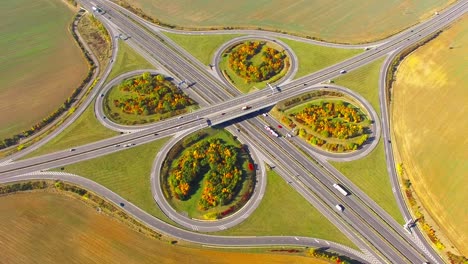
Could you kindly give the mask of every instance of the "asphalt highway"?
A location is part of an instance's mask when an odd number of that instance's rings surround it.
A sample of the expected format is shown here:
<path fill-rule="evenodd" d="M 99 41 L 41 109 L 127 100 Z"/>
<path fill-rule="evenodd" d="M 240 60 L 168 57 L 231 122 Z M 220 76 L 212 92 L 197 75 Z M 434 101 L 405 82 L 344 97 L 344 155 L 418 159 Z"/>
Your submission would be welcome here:
<path fill-rule="evenodd" d="M 273 246 L 291 246 L 314 247 L 320 248 L 326 247 L 336 252 L 352 257 L 365 263 L 370 261 L 364 254 L 348 247 L 333 242 L 315 238 L 304 237 L 272 236 L 216 236 L 192 232 L 173 226 L 162 221 L 147 213 L 131 203 L 105 187 L 95 182 L 77 175 L 60 172 L 37 172 L 28 174 L 9 177 L 0 177 L 0 183 L 2 184 L 35 179 L 40 180 L 50 179 L 51 180 L 61 180 L 79 185 L 86 189 L 98 194 L 114 204 L 120 208 L 120 203 L 124 203 L 123 210 L 130 215 L 154 229 L 170 237 L 208 246 L 223 246 L 235 248 L 250 247 Z"/>
<path fill-rule="evenodd" d="M 181 80 L 187 75 L 195 84 L 194 88 L 202 86 L 205 92 L 206 100 L 214 105 L 186 115 L 181 119 L 172 119 L 155 124 L 136 127 L 139 131 L 79 147 L 74 151 L 64 151 L 10 164 L 0 167 L 0 179 L 8 178 L 49 168 L 57 167 L 121 150 L 117 145 L 124 143 L 140 144 L 188 129 L 206 126 L 206 118 L 213 119 L 214 123 L 222 123 L 254 112 L 275 104 L 277 102 L 300 93 L 316 84 L 340 75 L 341 70 L 351 71 L 397 50 L 405 48 L 444 27 L 466 12 L 467 7 L 466 0 L 455 4 L 434 18 L 394 36 L 377 47 L 345 61 L 315 73 L 280 86 L 282 91 L 273 94 L 267 89 L 227 100 L 226 94 L 235 95 L 231 89 L 215 78 L 199 64 L 194 66 L 178 52 L 176 48 L 168 48 L 164 43 L 164 39 L 142 29 L 115 10 L 111 12 L 112 22 L 117 27 L 124 30 L 131 30 L 133 38 L 147 51 L 157 53 L 166 64 L 165 66 Z M 338 202 L 346 206 L 340 217 L 359 234 L 369 240 L 377 252 L 375 256 L 380 262 L 387 260 L 398 263 L 405 262 L 417 263 L 429 259 L 435 262 L 442 262 L 432 249 L 422 252 L 411 243 L 415 242 L 404 234 L 401 228 L 396 228 L 394 222 L 386 223 L 387 219 L 383 219 L 373 213 L 377 211 L 371 203 L 362 203 L 368 197 L 356 195 L 360 193 L 351 186 L 352 196 L 343 198 L 329 185 L 333 183 L 325 172 L 312 165 L 310 161 L 283 139 L 263 144 L 275 153 L 284 152 L 277 157 L 282 164 L 288 164 L 292 170 L 308 177 L 300 177 L 301 181 L 311 192 L 320 197 L 329 208 Z M 389 138 L 388 115 L 383 113 L 382 128 L 385 140 Z M 259 120 L 251 120 L 252 124 L 243 124 L 251 127 L 246 131 L 254 131 L 256 125 L 259 130 Z M 257 142 L 268 142 L 268 135 L 256 138 Z M 246 112 L 239 108 L 246 105 L 253 107 Z M 228 112 L 231 114 L 220 117 L 222 112 Z M 96 1 L 105 7 L 107 2 Z M 394 164 L 389 164 L 389 168 L 394 171 Z M 391 150 L 386 141 L 386 151 Z M 415 233 L 420 237 L 421 233 Z M 404 208 L 404 204 L 399 204 Z"/>

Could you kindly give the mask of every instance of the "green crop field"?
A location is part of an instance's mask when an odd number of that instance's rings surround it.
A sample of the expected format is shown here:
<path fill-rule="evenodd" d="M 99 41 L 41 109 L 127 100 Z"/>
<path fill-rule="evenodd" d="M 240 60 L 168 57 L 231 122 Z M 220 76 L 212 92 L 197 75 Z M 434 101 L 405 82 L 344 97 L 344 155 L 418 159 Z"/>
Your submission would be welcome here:
<path fill-rule="evenodd" d="M 385 156 L 383 142 L 381 141 L 373 151 L 367 156 L 359 160 L 348 162 L 329 162 L 341 172 L 372 199 L 399 223 L 403 224 L 404 222 L 403 218 L 400 212 L 392 191 L 391 183 L 387 171 Z"/>
<path fill-rule="evenodd" d="M 42 155 L 78 146 L 108 138 L 120 134 L 103 126 L 96 118 L 94 112 L 94 101 L 87 108 L 80 117 L 62 132 L 38 149 L 28 154 L 23 158 L 28 158 Z"/>
<path fill-rule="evenodd" d="M 288 184 L 275 171 L 268 171 L 266 192 L 258 208 L 246 220 L 235 227 L 217 233 L 221 235 L 239 236 L 276 235 L 313 237 L 325 239 L 337 242 L 355 248 L 354 244 L 307 201 Z"/>
<path fill-rule="evenodd" d="M 0 14 L 2 21 L 0 28 L 0 48 L 1 52 L 0 67 L 0 139 L 11 136 L 29 128 L 57 109 L 71 94 L 74 89 L 78 87 L 86 75 L 88 70 L 87 64 L 79 48 L 68 29 L 75 12 L 61 0 L 40 0 L 31 2 L 27 0 L 2 0 L 0 4 Z"/>
<path fill-rule="evenodd" d="M 350 89 L 358 93 L 366 99 L 380 116 L 379 92 L 378 90 L 380 69 L 385 58 L 381 58 L 369 64 L 358 69 L 348 73 L 333 80 L 335 83 Z"/>
<path fill-rule="evenodd" d="M 298 70 L 294 78 L 299 78 L 332 65 L 349 58 L 359 54 L 363 51 L 359 49 L 347 49 L 335 48 L 323 46 L 315 45 L 299 41 L 290 40 L 290 39 L 281 38 L 279 39 L 289 46 L 296 55 L 298 59 Z"/>
<path fill-rule="evenodd" d="M 401 64 L 398 70 L 393 88 L 394 95 L 392 109 L 392 118 L 396 147 L 405 171 L 405 177 L 409 178 L 416 193 L 425 208 L 438 225 L 441 230 L 464 256 L 468 256 L 468 227 L 467 220 L 468 210 L 465 204 L 468 199 L 466 188 L 468 184 L 468 139 L 466 135 L 468 130 L 467 116 L 468 86 L 467 64 L 468 44 L 468 17 L 466 16 L 438 37 L 409 55 Z"/>
<path fill-rule="evenodd" d="M 116 60 L 114 65 L 110 73 L 107 78 L 106 82 L 111 80 L 116 77 L 124 73 L 129 72 L 140 69 L 155 69 L 155 67 L 139 54 L 134 51 L 129 45 L 124 42 L 126 41 L 119 40 L 119 48 Z"/>
<path fill-rule="evenodd" d="M 278 264 L 283 263 L 308 263 L 325 264 L 329 262 L 309 257 L 304 252 L 294 256 L 270 253 L 265 249 L 256 251 L 264 254 L 217 250 L 213 249 L 201 249 L 192 245 L 175 245 L 149 237 L 135 231 L 122 222 L 116 220 L 112 217 L 98 212 L 90 206 L 76 198 L 55 193 L 39 192 L 17 194 L 0 197 L 0 236 L 2 243 L 2 262 L 7 263 L 130 263 L 205 263 L 209 264 L 262 263 Z M 243 251 L 253 251 L 244 248 Z"/>
<path fill-rule="evenodd" d="M 400 30 L 431 16 L 435 11 L 447 5 L 451 0 L 422 0 L 372 1 L 368 0 L 357 4 L 353 1 L 323 0 L 310 1 L 278 0 L 273 1 L 267 0 L 251 1 L 247 0 L 233 1 L 224 1 L 221 5 L 217 1 L 197 0 L 191 1 L 189 5 L 183 1 L 153 0 L 125 0 L 130 4 L 141 8 L 147 14 L 164 22 L 189 28 L 200 27 L 207 29 L 214 27 L 247 27 L 255 29 L 259 27 L 263 28 L 283 31 L 316 37 L 327 40 L 347 43 L 366 42 L 386 37 Z"/>
<path fill-rule="evenodd" d="M 90 179 L 106 187 L 120 195 L 143 210 L 164 221 L 172 223 L 159 208 L 153 198 L 150 187 L 150 175 L 153 162 L 160 148 L 167 142 L 169 138 L 165 138 L 143 145 L 134 147 L 94 159 L 73 164 L 64 167 L 65 172 L 73 173 Z M 61 171 L 58 168 L 54 170 Z"/>
<path fill-rule="evenodd" d="M 206 65 L 209 65 L 212 61 L 214 54 L 219 47 L 226 42 L 234 38 L 242 36 L 242 35 L 231 34 L 221 35 L 189 35 L 179 34 L 164 32 L 164 34 L 179 45 L 190 53 L 201 62 Z"/>

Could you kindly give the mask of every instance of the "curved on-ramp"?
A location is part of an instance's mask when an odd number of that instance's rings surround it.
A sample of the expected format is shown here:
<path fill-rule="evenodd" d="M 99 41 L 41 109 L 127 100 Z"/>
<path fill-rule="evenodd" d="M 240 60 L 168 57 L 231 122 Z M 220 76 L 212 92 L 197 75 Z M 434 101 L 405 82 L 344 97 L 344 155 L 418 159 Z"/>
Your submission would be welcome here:
<path fill-rule="evenodd" d="M 356 250 L 330 241 L 314 238 L 286 236 L 219 236 L 207 235 L 189 231 L 170 225 L 147 213 L 117 194 L 103 186 L 89 179 L 73 174 L 61 172 L 34 172 L 26 174 L 8 177 L 0 179 L 0 184 L 8 184 L 21 181 L 40 180 L 60 180 L 78 185 L 101 196 L 103 198 L 112 203 L 133 217 L 151 228 L 168 236 L 183 240 L 208 246 L 229 247 L 247 247 L 270 246 L 283 246 L 288 245 L 292 246 L 313 247 L 318 248 L 325 247 L 331 250 L 358 260 L 365 263 L 370 261 L 368 256 Z M 119 205 L 123 203 L 123 208 Z"/>

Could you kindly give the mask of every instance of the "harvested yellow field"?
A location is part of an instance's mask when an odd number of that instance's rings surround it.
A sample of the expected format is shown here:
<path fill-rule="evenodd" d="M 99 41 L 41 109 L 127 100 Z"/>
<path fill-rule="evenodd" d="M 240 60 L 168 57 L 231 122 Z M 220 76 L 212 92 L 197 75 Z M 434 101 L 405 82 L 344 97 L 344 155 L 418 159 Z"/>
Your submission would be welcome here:
<path fill-rule="evenodd" d="M 468 255 L 468 208 L 465 204 L 468 200 L 467 186 L 468 182 L 468 117 L 468 15 L 464 17 L 434 40 L 415 51 L 402 62 L 397 72 L 393 98 L 393 126 L 396 146 L 407 176 L 411 181 L 413 187 L 425 208 L 436 222 L 441 230 L 463 255 Z"/>
<path fill-rule="evenodd" d="M 131 229 L 127 225 L 97 211 L 79 200 L 56 193 L 39 192 L 17 194 L 0 197 L 0 247 L 2 251 L 1 263 L 138 263 L 233 263 L 312 263 L 325 264 L 326 262 L 309 257 L 268 254 L 230 252 L 179 246 L 148 237 Z"/>

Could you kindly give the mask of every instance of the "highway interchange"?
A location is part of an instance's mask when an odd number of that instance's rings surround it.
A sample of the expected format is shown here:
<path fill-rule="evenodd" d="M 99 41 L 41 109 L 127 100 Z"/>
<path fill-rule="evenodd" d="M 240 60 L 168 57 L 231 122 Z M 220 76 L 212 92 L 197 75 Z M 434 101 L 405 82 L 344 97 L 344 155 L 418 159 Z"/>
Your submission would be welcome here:
<path fill-rule="evenodd" d="M 210 119 L 213 124 L 228 124 L 227 129 L 245 143 L 249 145 L 259 166 L 259 177 L 254 198 L 237 214 L 219 222 L 196 222 L 172 211 L 158 191 L 158 174 L 163 156 L 158 154 L 152 173 L 152 191 L 157 203 L 170 218 L 189 229 L 207 232 L 220 230 L 234 225 L 242 221 L 254 210 L 265 190 L 263 161 L 273 165 L 280 175 L 341 230 L 361 249 L 363 253 L 332 243 L 330 248 L 364 262 L 383 263 L 443 263 L 443 261 L 425 240 L 417 229 L 410 235 L 393 219 L 365 194 L 328 163 L 326 154 L 309 149 L 307 158 L 296 146 L 306 147 L 298 138 L 273 138 L 264 132 L 263 125 L 276 122 L 268 117 L 258 117 L 259 113 L 285 99 L 315 89 L 324 89 L 323 82 L 340 75 L 340 70 L 351 71 L 382 57 L 387 57 L 381 71 L 379 87 L 381 114 L 381 121 L 369 104 L 358 95 L 342 87 L 333 87 L 333 89 L 343 89 L 363 105 L 374 121 L 374 140 L 355 155 L 348 155 L 347 159 L 361 157 L 371 151 L 379 139 L 382 130 L 388 167 L 395 196 L 405 219 L 411 218 L 400 191 L 392 155 L 385 84 L 386 72 L 393 57 L 400 51 L 445 27 L 466 12 L 467 1 L 458 2 L 432 18 L 385 40 L 375 43 L 355 47 L 374 47 L 359 55 L 296 80 L 287 77 L 280 85 L 281 91 L 272 92 L 269 88 L 245 95 L 241 94 L 232 86 L 159 32 L 164 29 L 148 23 L 127 11 L 107 1 L 93 1 L 108 11 L 101 19 L 111 32 L 131 32 L 130 44 L 137 45 L 145 56 L 158 62 L 163 74 L 172 73 L 175 81 L 189 80 L 194 83 L 191 89 L 185 89 L 190 96 L 199 102 L 202 108 L 179 119 L 175 118 L 141 126 L 124 126 L 113 123 L 103 116 L 101 95 L 112 85 L 103 86 L 103 77 L 81 108 L 81 112 L 96 98 L 96 116 L 106 127 L 126 133 L 120 136 L 78 147 L 72 152 L 67 150 L 25 160 L 16 161 L 22 156 L 21 152 L 9 158 L 15 161 L 0 167 L 0 183 L 47 177 L 65 180 L 79 184 L 118 204 L 125 199 L 95 183 L 80 177 L 43 171 L 122 150 L 116 144 L 142 144 L 167 136 L 176 135 L 170 142 L 174 143 L 185 134 L 207 126 L 206 119 Z M 169 235 L 194 242 L 213 245 L 292 245 L 323 246 L 332 242 L 315 240 L 310 238 L 284 237 L 221 237 L 189 232 L 161 222 L 135 207 L 126 206 L 125 210 L 145 223 Z M 256 34 L 251 38 L 267 38 L 272 40 L 282 34 L 259 31 L 231 31 L 227 33 Z M 353 195 L 344 197 L 331 186 L 336 182 L 344 184 Z M 37 146 L 27 149 L 29 153 L 60 132 L 54 132 Z M 112 61 L 103 76 L 108 76 L 118 49 L 113 49 Z M 346 209 L 342 212 L 334 211 L 334 204 L 342 204 Z M 92 2 L 82 1 L 83 6 L 91 11 Z M 78 112 L 64 124 L 70 124 L 79 116 Z M 222 34 L 220 31 L 199 32 L 199 34 Z M 253 107 L 247 111 L 241 109 L 245 104 Z M 297 65 L 293 60 L 292 71 L 297 70 Z M 171 148 L 169 143 L 164 150 Z"/>

